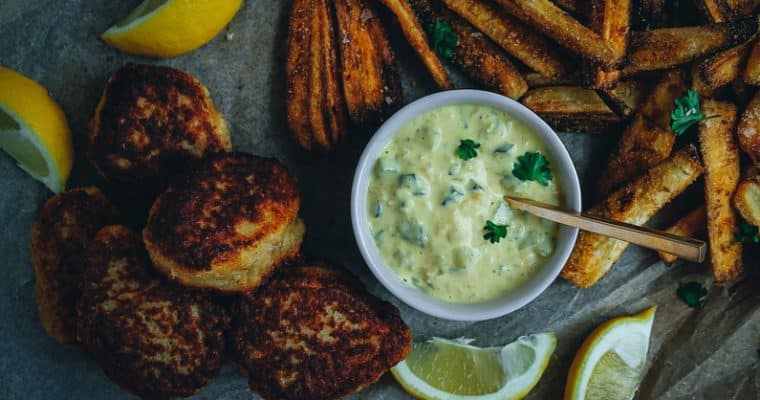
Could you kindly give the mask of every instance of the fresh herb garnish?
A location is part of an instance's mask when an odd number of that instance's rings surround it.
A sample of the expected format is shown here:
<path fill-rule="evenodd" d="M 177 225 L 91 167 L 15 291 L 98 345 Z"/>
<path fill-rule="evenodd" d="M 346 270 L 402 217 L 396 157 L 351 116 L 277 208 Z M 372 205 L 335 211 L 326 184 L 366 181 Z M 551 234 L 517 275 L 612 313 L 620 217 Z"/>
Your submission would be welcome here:
<path fill-rule="evenodd" d="M 552 175 L 548 160 L 539 152 L 528 152 L 518 157 L 512 171 L 512 174 L 519 179 L 525 181 L 535 181 L 544 186 L 548 186 L 548 182 L 552 179 Z"/>
<path fill-rule="evenodd" d="M 760 237 L 758 234 L 759 230 L 757 226 L 752 225 L 743 220 L 739 221 L 738 231 L 734 233 L 734 238 L 737 242 L 744 243 L 760 243 Z"/>
<path fill-rule="evenodd" d="M 694 308 L 698 308 L 702 303 L 702 301 L 709 291 L 703 287 L 700 283 L 696 282 L 689 282 L 680 284 L 677 290 L 677 294 L 689 307 Z"/>
<path fill-rule="evenodd" d="M 718 115 L 705 116 L 701 111 L 699 98 L 699 94 L 694 89 L 689 89 L 686 95 L 675 100 L 675 108 L 671 114 L 671 130 L 678 136 L 682 135 L 688 128 L 702 120 L 718 117 Z"/>
<path fill-rule="evenodd" d="M 438 20 L 428 26 L 428 30 L 431 36 L 431 43 L 434 51 L 441 57 L 445 59 L 451 59 L 454 55 L 454 50 L 458 40 L 457 36 L 450 25 L 444 21 Z"/>
<path fill-rule="evenodd" d="M 499 243 L 502 238 L 506 237 L 507 231 L 507 225 L 498 225 L 494 223 L 489 219 L 483 229 L 484 229 L 485 233 L 483 237 L 485 240 L 489 240 L 492 244 Z"/>
<path fill-rule="evenodd" d="M 480 144 L 469 139 L 464 139 L 466 140 L 461 140 L 457 150 L 458 157 L 463 160 L 468 160 L 477 156 L 477 152 L 476 149 L 480 147 Z"/>

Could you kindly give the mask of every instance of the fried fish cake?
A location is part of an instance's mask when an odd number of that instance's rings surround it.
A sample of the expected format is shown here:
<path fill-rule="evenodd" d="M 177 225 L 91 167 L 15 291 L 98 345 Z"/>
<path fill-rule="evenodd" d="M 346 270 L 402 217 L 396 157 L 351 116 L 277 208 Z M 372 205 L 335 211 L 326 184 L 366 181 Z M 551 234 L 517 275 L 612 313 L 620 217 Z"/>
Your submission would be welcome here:
<path fill-rule="evenodd" d="M 97 187 L 84 187 L 70 190 L 54 196 L 47 200 L 32 231 L 31 246 L 31 257 L 35 272 L 35 293 L 41 322 L 46 332 L 59 343 L 70 344 L 75 342 L 76 314 L 76 305 L 79 295 L 78 287 L 87 245 L 101 227 L 118 222 L 117 212 Z"/>
<path fill-rule="evenodd" d="M 153 204 L 143 236 L 150 257 L 161 272 L 184 285 L 218 290 L 224 292 L 242 292 L 254 289 L 279 265 L 296 257 L 299 253 L 305 228 L 298 214 L 301 200 L 295 177 L 278 161 L 242 153 L 232 153 L 213 156 L 186 174 L 183 179 L 170 186 Z"/>
<path fill-rule="evenodd" d="M 206 88 L 194 76 L 172 68 L 129 63 L 115 72 L 109 77 L 90 124 L 88 157 L 103 176 L 112 183 L 128 185 L 128 189 L 151 194 L 160 192 L 166 184 L 166 177 L 181 170 L 189 160 L 200 159 L 207 155 L 231 150 L 231 142 L 225 118 L 216 109 Z"/>
<path fill-rule="evenodd" d="M 228 339 L 231 357 L 247 371 L 250 388 L 266 399 L 335 399 L 359 390 L 378 380 L 383 373 L 408 355 L 411 344 L 411 333 L 394 306 L 370 295 L 359 281 L 342 271 L 321 266 L 284 267 L 262 288 L 248 295 L 240 296 L 234 305 Z"/>
<path fill-rule="evenodd" d="M 100 364 L 106 374 L 122 387 L 143 398 L 170 398 L 195 394 L 219 371 L 224 347 L 223 331 L 228 321 L 224 310 L 202 293 L 175 286 L 160 279 L 153 269 L 138 234 L 122 226 L 107 226 L 99 231 L 88 249 L 83 277 L 83 292 L 78 308 L 78 339 L 83 346 Z"/>

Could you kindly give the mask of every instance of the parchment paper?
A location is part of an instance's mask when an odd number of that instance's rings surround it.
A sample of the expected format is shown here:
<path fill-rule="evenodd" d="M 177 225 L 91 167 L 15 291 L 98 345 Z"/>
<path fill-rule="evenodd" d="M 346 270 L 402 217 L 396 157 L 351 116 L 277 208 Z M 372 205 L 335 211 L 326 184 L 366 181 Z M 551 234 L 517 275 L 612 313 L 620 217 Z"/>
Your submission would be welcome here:
<path fill-rule="evenodd" d="M 658 306 L 645 375 L 638 399 L 760 399 L 760 285 L 756 276 L 727 289 L 712 287 L 708 265 L 679 264 L 666 268 L 651 251 L 630 248 L 603 281 L 583 291 L 559 279 L 533 303 L 505 317 L 480 323 L 456 323 L 429 317 L 397 301 L 375 280 L 362 260 L 350 232 L 349 197 L 353 169 L 372 129 L 351 131 L 349 144 L 324 157 L 298 151 L 285 131 L 283 59 L 289 1 L 248 0 L 224 33 L 199 50 L 173 60 L 161 61 L 133 58 L 113 50 L 98 39 L 98 35 L 136 6 L 140 1 L 107 2 L 78 0 L 42 1 L 0 0 L 0 63 L 41 82 L 64 108 L 76 139 L 78 156 L 70 186 L 100 183 L 89 164 L 80 156 L 87 123 L 108 74 L 129 60 L 174 66 L 194 74 L 209 88 L 219 109 L 228 117 L 235 149 L 280 158 L 297 173 L 304 196 L 303 214 L 308 226 L 304 250 L 308 255 L 344 265 L 361 278 L 371 292 L 396 304 L 418 340 L 434 336 L 475 338 L 478 345 L 503 345 L 522 335 L 546 331 L 556 332 L 560 343 L 548 369 L 529 399 L 561 399 L 569 364 L 586 334 L 605 319 Z M 0 399 L 114 399 L 131 397 L 106 378 L 96 364 L 77 348 L 60 346 L 47 337 L 40 326 L 33 294 L 34 276 L 29 259 L 30 230 L 41 205 L 50 193 L 20 170 L 3 152 L 0 161 Z M 585 203 L 589 204 L 593 180 L 606 160 L 609 146 L 615 142 L 615 135 L 601 136 L 562 134 L 584 183 Z M 395 29 L 391 34 L 403 75 L 406 102 L 433 91 L 431 80 Z M 225 366 L 219 376 L 196 397 L 204 399 L 255 399 L 243 379 L 231 366 Z M 711 290 L 701 310 L 690 309 L 675 295 L 679 282 L 698 280 Z M 350 398 L 355 399 L 406 399 L 406 395 L 388 374 L 378 383 Z M 691 199 L 680 201 L 657 219 L 669 222 L 702 196 L 699 190 L 691 190 Z M 457 75 L 460 88 L 472 86 Z M 746 269 L 757 272 L 759 264 L 755 261 Z"/>

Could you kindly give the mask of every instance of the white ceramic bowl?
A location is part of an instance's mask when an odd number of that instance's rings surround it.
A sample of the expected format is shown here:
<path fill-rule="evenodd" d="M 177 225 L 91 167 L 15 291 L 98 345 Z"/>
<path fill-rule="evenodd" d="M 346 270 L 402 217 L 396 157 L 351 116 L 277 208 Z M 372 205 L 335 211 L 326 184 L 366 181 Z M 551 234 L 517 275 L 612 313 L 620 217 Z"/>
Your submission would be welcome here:
<path fill-rule="evenodd" d="M 533 112 L 518 102 L 497 94 L 476 90 L 456 90 L 437 93 L 424 97 L 402 108 L 381 126 L 367 145 L 359 161 L 354 177 L 351 198 L 351 215 L 354 235 L 362 256 L 378 280 L 392 293 L 411 307 L 430 315 L 450 320 L 477 321 L 500 317 L 520 308 L 534 299 L 546 289 L 558 275 L 570 255 L 578 234 L 578 229 L 560 226 L 553 255 L 546 263 L 538 267 L 539 271 L 522 286 L 496 299 L 487 302 L 468 304 L 450 303 L 433 298 L 416 288 L 404 283 L 387 264 L 378 250 L 371 235 L 367 213 L 367 192 L 371 174 L 378 155 L 392 137 L 405 125 L 419 115 L 439 107 L 458 104 L 469 104 L 489 106 L 504 111 L 520 120 L 538 136 L 546 146 L 551 155 L 553 173 L 558 175 L 562 190 L 562 203 L 564 207 L 577 211 L 581 210 L 581 197 L 579 181 L 573 162 L 564 145 L 553 130 Z"/>

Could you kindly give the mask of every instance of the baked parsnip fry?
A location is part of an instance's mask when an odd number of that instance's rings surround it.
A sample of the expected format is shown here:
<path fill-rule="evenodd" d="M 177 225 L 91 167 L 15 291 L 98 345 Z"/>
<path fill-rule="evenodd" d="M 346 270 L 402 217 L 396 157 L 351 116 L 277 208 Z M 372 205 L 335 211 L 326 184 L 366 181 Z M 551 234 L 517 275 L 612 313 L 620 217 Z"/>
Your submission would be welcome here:
<path fill-rule="evenodd" d="M 624 117 L 629 117 L 637 111 L 647 95 L 651 90 L 653 86 L 649 80 L 643 79 L 628 79 L 616 83 L 612 88 L 601 91 L 601 94 L 613 108 Z"/>
<path fill-rule="evenodd" d="M 631 4 L 633 0 L 590 0 L 591 9 L 589 15 L 589 27 L 603 39 L 609 42 L 618 52 L 625 53 L 627 47 L 630 19 Z M 585 76 L 588 86 L 597 89 L 607 89 L 612 87 L 619 79 L 621 74 L 620 71 L 615 69 L 608 72 L 598 67 L 587 65 L 585 67 Z"/>
<path fill-rule="evenodd" d="M 651 169 L 645 174 L 613 193 L 606 199 L 589 210 L 589 214 L 599 216 L 637 225 L 643 225 L 656 213 L 682 192 L 702 174 L 703 170 L 694 146 L 691 145 L 673 154 L 670 158 Z M 590 287 L 606 274 L 630 243 L 588 232 L 581 232 L 573 251 L 560 276 L 580 287 Z"/>
<path fill-rule="evenodd" d="M 741 76 L 743 66 L 749 51 L 749 42 L 741 45 L 718 53 L 694 64 L 691 71 L 692 81 L 692 86 L 701 95 L 708 97 L 712 97 L 718 89 L 733 82 Z"/>
<path fill-rule="evenodd" d="M 601 133 L 620 122 L 620 118 L 599 96 L 595 91 L 586 88 L 567 86 L 555 86 L 551 87 L 545 87 L 529 90 L 521 100 L 522 103 L 540 116 L 558 132 Z"/>
<path fill-rule="evenodd" d="M 746 178 L 739 183 L 733 201 L 734 206 L 743 218 L 750 224 L 756 226 L 760 226 L 760 181 L 755 177 L 753 178 Z"/>
<path fill-rule="evenodd" d="M 752 99 L 747 106 L 742 115 L 737 130 L 737 136 L 740 147 L 756 163 L 760 163 L 760 90 L 757 90 Z"/>
<path fill-rule="evenodd" d="M 615 150 L 611 156 L 608 166 L 603 172 L 597 184 L 597 192 L 601 195 L 606 195 L 624 183 L 634 178 L 670 156 L 676 138 L 670 127 L 670 115 L 674 107 L 674 100 L 682 95 L 686 90 L 686 82 L 682 72 L 678 70 L 674 70 L 667 73 L 655 87 L 631 122 L 626 128 Z"/>
<path fill-rule="evenodd" d="M 556 5 L 569 12 L 578 13 L 582 12 L 583 10 L 582 0 L 552 0 Z"/>
<path fill-rule="evenodd" d="M 727 3 L 726 0 L 695 0 L 695 3 L 703 16 L 707 21 L 715 23 L 730 21 L 732 18 L 732 12 Z"/>
<path fill-rule="evenodd" d="M 300 147 L 309 150 L 316 148 L 329 149 L 339 140 L 346 126 L 345 106 L 339 81 L 334 31 L 329 8 L 326 0 L 295 0 L 291 11 L 286 66 L 286 112 L 289 129 Z"/>
<path fill-rule="evenodd" d="M 508 97 L 516 99 L 520 97 L 527 91 L 528 87 L 522 75 L 507 57 L 501 49 L 491 42 L 460 17 L 442 5 L 436 0 L 411 0 L 415 10 L 424 24 L 428 25 L 438 22 L 444 22 L 449 25 L 457 36 L 457 41 L 451 61 L 465 72 L 472 79 L 489 89 L 500 93 Z"/>
<path fill-rule="evenodd" d="M 732 205 L 732 198 L 736 190 L 740 177 L 740 168 L 739 151 L 734 134 L 737 113 L 735 105 L 710 99 L 703 99 L 701 106 L 704 115 L 718 117 L 702 120 L 699 124 L 699 140 L 702 157 L 705 167 L 705 197 L 707 213 L 710 256 L 715 283 L 721 285 L 738 278 L 742 273 L 742 244 L 735 240 L 734 235 L 738 227 L 737 214 Z"/>
<path fill-rule="evenodd" d="M 760 37 L 755 40 L 754 46 L 753 45 L 746 62 L 744 74 L 743 76 L 744 82 L 750 85 L 760 86 Z"/>
<path fill-rule="evenodd" d="M 608 69 L 616 67 L 622 60 L 624 52 L 583 25 L 571 16 L 548 0 L 495 0 L 500 5 L 510 13 L 539 30 L 554 40 L 560 45 L 565 47 L 587 59 Z"/>
<path fill-rule="evenodd" d="M 538 72 L 547 77 L 556 78 L 567 75 L 566 61 L 560 56 L 554 44 L 541 35 L 537 34 L 535 30 L 484 0 L 441 0 L 446 6 L 466 20 L 511 55 L 533 70 Z"/>
<path fill-rule="evenodd" d="M 527 83 L 529 88 L 533 89 L 534 88 L 549 86 L 580 86 L 581 82 L 579 74 L 571 74 L 559 77 L 548 77 L 540 73 L 532 71 L 524 72 L 524 78 Z"/>
<path fill-rule="evenodd" d="M 629 75 L 643 71 L 648 71 L 668 68 L 689 62 L 701 57 L 741 44 L 751 38 L 758 29 L 758 18 L 747 18 L 738 21 L 720 23 L 691 27 L 669 28 L 658 29 L 642 32 L 632 32 L 629 43 L 628 58 L 628 64 L 623 69 L 623 75 Z"/>
<path fill-rule="evenodd" d="M 420 24 L 411 6 L 407 0 L 379 0 L 379 2 L 388 8 L 395 16 L 398 21 L 405 38 L 419 56 L 432 76 L 437 85 L 442 89 L 453 89 L 453 84 L 448 73 L 440 60 L 429 45 L 427 35 Z"/>
<path fill-rule="evenodd" d="M 685 237 L 693 238 L 705 232 L 707 228 L 706 206 L 702 204 L 684 216 L 669 227 L 663 231 L 664 232 Z M 670 265 L 678 259 L 678 257 L 669 253 L 663 252 L 658 252 L 659 257 L 666 265 Z"/>
<path fill-rule="evenodd" d="M 352 121 L 359 124 L 377 122 L 402 101 L 399 77 L 394 62 L 394 55 L 385 32 L 373 6 L 368 0 L 334 0 L 334 4 L 339 36 L 340 59 L 343 93 L 345 97 L 348 113 Z"/>

